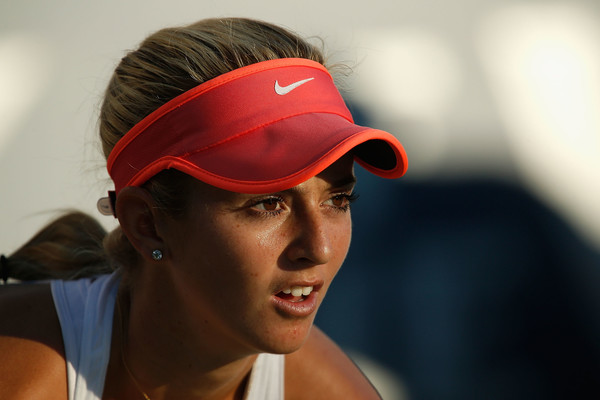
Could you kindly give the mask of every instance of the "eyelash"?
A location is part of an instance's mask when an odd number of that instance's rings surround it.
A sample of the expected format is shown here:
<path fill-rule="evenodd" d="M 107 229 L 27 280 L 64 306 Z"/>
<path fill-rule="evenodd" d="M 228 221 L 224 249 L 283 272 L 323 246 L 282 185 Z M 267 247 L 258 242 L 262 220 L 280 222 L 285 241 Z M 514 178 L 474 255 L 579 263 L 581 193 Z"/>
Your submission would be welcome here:
<path fill-rule="evenodd" d="M 357 200 L 359 196 L 357 193 L 353 192 L 349 194 L 347 194 L 343 193 L 332 196 L 331 200 L 336 199 L 341 199 L 345 200 L 345 204 L 342 206 L 337 206 L 333 205 L 334 209 L 339 212 L 346 212 L 350 210 L 352 203 L 353 203 Z"/>
<path fill-rule="evenodd" d="M 283 203 L 284 201 L 282 197 L 274 196 L 276 197 L 270 197 L 259 199 L 251 205 L 251 209 L 256 213 L 268 217 L 278 215 L 285 210 L 280 206 L 280 208 L 276 210 L 259 210 L 257 207 L 261 205 Z"/>
<path fill-rule="evenodd" d="M 263 206 L 267 204 L 272 205 L 280 203 L 284 203 L 284 198 L 277 196 L 257 200 L 251 206 L 252 210 L 256 213 L 266 217 L 276 216 L 283 212 L 284 208 L 280 206 L 277 210 L 259 210 L 258 206 Z M 341 199 L 345 200 L 345 204 L 341 206 L 332 205 L 333 209 L 337 212 L 346 212 L 350 210 L 351 204 L 358 199 L 359 195 L 353 192 L 349 194 L 343 193 L 337 194 L 332 196 L 328 201 L 338 200 Z"/>

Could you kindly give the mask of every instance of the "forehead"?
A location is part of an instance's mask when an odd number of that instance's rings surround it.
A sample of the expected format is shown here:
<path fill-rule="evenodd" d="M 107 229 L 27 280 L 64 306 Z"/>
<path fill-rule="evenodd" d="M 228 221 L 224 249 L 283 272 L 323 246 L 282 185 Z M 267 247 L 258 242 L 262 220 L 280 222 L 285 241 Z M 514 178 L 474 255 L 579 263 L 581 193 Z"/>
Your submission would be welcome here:
<path fill-rule="evenodd" d="M 354 173 L 354 156 L 349 153 L 339 159 L 315 177 L 317 177 L 329 183 L 334 187 L 343 186 L 350 184 L 354 184 L 356 180 Z"/>

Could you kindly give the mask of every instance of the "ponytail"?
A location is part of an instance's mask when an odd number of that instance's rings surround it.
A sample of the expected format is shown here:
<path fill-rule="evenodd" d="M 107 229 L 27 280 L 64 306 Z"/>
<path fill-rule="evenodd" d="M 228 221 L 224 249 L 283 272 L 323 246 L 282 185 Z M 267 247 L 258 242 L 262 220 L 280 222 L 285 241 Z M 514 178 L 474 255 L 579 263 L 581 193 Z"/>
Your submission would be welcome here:
<path fill-rule="evenodd" d="M 33 236 L 30 240 L 8 257 L 2 256 L 0 261 L 1 269 L 1 277 L 4 282 L 9 278 L 21 281 L 27 281 L 53 279 L 73 279 L 92 276 L 111 272 L 115 270 L 110 264 L 103 246 L 103 241 L 106 235 L 105 229 L 93 218 L 85 213 L 74 211 L 55 219 Z"/>

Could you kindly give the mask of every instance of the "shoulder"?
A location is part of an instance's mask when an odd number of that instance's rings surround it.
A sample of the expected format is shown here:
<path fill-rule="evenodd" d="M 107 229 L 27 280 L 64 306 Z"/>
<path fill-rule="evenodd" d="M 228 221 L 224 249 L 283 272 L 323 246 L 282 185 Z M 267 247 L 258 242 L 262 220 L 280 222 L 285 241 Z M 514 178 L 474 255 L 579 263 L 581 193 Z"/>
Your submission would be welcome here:
<path fill-rule="evenodd" d="M 49 284 L 26 284 L 24 285 L 4 285 L 0 287 L 0 398 L 23 399 L 43 399 L 67 399 L 66 367 L 60 325 L 55 309 Z"/>
<path fill-rule="evenodd" d="M 308 339 L 301 349 L 293 353 L 286 355 L 286 369 L 285 374 L 286 400 L 301 399 L 366 399 L 381 399 L 371 384 L 358 368 L 332 340 L 316 327 L 313 327 Z"/>

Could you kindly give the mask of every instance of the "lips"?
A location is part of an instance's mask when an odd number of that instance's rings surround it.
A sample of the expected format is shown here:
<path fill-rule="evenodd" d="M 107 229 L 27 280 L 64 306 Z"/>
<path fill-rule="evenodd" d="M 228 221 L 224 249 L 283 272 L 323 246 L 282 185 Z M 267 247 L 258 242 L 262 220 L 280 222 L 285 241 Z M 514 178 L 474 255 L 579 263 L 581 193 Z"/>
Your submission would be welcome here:
<path fill-rule="evenodd" d="M 306 317 L 316 312 L 318 305 L 318 294 L 322 284 L 309 284 L 304 283 L 287 286 L 272 296 L 272 302 L 278 312 L 284 316 L 295 317 Z"/>

